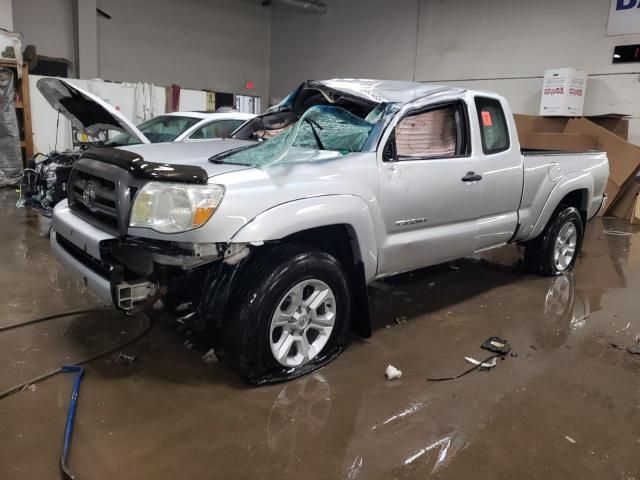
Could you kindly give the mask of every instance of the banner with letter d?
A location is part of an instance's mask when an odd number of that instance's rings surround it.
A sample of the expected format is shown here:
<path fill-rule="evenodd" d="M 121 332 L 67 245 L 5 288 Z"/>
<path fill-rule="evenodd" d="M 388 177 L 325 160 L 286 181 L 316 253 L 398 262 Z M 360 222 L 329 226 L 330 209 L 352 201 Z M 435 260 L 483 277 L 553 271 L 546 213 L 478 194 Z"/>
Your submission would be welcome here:
<path fill-rule="evenodd" d="M 611 4 L 607 30 L 607 35 L 619 35 L 640 33 L 640 0 L 611 0 Z"/>

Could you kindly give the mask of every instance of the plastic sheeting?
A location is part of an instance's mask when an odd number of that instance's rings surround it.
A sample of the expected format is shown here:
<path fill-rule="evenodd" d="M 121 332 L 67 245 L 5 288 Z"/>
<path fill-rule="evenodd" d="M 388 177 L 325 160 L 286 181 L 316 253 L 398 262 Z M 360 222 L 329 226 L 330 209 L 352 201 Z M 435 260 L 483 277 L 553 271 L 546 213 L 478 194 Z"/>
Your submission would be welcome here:
<path fill-rule="evenodd" d="M 22 162 L 20 144 L 19 130 L 14 101 L 14 80 L 12 70 L 5 68 L 0 68 L 0 186 L 12 185 L 16 185 L 20 179 L 22 167 Z"/>
<path fill-rule="evenodd" d="M 397 154 L 401 157 L 447 157 L 455 155 L 457 139 L 455 113 L 457 107 L 452 106 L 434 110 L 404 118 L 395 128 Z"/>
<path fill-rule="evenodd" d="M 308 109 L 292 127 L 268 141 L 255 146 L 217 156 L 212 160 L 227 163 L 236 163 L 259 167 L 266 166 L 276 163 L 289 163 L 320 160 L 336 154 L 341 155 L 362 151 L 375 125 L 352 114 L 342 108 L 333 106 L 315 106 Z M 333 152 L 330 156 L 322 152 Z"/>

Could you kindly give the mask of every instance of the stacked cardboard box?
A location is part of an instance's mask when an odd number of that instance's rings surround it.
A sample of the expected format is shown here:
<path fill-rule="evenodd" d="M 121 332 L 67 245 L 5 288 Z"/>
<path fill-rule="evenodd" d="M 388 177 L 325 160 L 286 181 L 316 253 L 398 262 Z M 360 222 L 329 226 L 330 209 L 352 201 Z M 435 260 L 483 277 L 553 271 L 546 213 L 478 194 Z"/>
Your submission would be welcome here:
<path fill-rule="evenodd" d="M 635 218 L 636 207 L 640 207 L 638 197 L 640 186 L 634 179 L 640 168 L 640 147 L 627 142 L 628 130 L 628 119 L 621 115 L 608 115 L 593 117 L 545 117 L 525 115 L 515 115 L 516 122 L 521 148 L 539 150 L 554 150 L 580 152 L 591 150 L 607 151 L 610 165 L 610 175 L 606 189 L 608 204 L 605 214 L 630 219 Z"/>

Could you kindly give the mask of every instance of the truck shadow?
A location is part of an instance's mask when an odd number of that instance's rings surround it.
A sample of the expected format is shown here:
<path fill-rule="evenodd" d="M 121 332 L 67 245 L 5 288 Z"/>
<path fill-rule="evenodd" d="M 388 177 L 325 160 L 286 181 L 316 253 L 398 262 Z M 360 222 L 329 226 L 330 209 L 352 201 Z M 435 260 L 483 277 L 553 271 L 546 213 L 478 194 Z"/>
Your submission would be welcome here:
<path fill-rule="evenodd" d="M 442 311 L 499 287 L 524 281 L 529 278 L 521 265 L 521 253 L 514 247 L 508 247 L 506 252 L 500 252 L 499 256 L 486 256 L 462 259 L 454 262 L 426 268 L 376 281 L 369 287 L 372 331 L 394 323 L 399 323 L 435 312 Z"/>

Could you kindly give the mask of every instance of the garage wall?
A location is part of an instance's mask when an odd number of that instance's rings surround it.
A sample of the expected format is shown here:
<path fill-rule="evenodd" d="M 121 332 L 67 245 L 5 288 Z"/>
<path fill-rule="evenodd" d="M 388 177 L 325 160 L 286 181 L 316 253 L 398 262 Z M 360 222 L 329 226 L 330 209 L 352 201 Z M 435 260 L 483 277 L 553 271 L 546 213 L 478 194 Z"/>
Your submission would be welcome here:
<path fill-rule="evenodd" d="M 538 114 L 543 72 L 547 68 L 573 66 L 585 69 L 589 75 L 584 115 L 612 113 L 625 113 L 634 116 L 630 123 L 630 140 L 640 145 L 640 65 L 613 65 L 611 61 L 614 45 L 628 43 L 640 43 L 640 35 L 606 36 L 609 7 L 609 0 L 518 1 L 512 0 L 494 0 L 482 2 L 465 2 L 464 10 L 455 0 L 423 0 L 421 7 L 416 76 L 417 80 L 460 85 L 469 88 L 493 90 L 507 96 L 515 112 Z"/>
<path fill-rule="evenodd" d="M 98 0 L 98 7 L 113 17 L 109 20 L 98 16 L 98 67 L 101 78 L 120 81 L 146 81 L 161 85 L 176 83 L 186 88 L 205 88 L 220 91 L 258 95 L 266 100 L 269 88 L 270 12 L 257 1 L 245 0 L 192 0 L 177 2 L 173 0 Z M 245 90 L 244 85 L 247 80 L 255 81 L 255 90 Z"/>
<path fill-rule="evenodd" d="M 134 82 L 143 81 L 165 86 L 175 83 L 185 88 L 213 90 L 261 96 L 266 104 L 269 86 L 270 38 L 270 9 L 262 7 L 259 0 L 135 0 L 97 0 L 97 6 L 113 18 L 97 17 L 98 63 L 99 78 L 116 81 Z M 74 7 L 76 0 L 13 0 L 14 28 L 24 34 L 25 44 L 36 44 L 39 54 L 75 60 L 74 25 Z M 249 90 L 244 88 L 246 80 L 254 81 L 255 89 Z"/>
<path fill-rule="evenodd" d="M 418 0 L 324 0 L 328 7 L 327 14 L 315 14 L 288 7 L 272 5 L 271 93 L 272 102 L 280 98 L 302 81 L 309 79 L 320 79 L 336 77 L 359 77 L 395 79 L 412 79 L 415 62 Z"/>
<path fill-rule="evenodd" d="M 23 46 L 31 44 L 36 45 L 38 54 L 52 57 L 63 58 L 73 62 L 75 55 L 74 28 L 73 19 L 73 4 L 76 0 L 13 0 L 13 15 L 14 31 L 23 33 Z"/>
<path fill-rule="evenodd" d="M 582 67 L 590 74 L 584 114 L 625 113 L 635 116 L 630 125 L 630 140 L 640 144 L 640 65 L 611 65 L 613 46 L 622 43 L 640 43 L 640 35 L 606 37 L 609 0 L 541 0 L 534 2 L 523 0 L 491 0 L 462 2 L 454 0 L 399 0 L 394 2 L 358 0 L 327 0 L 328 14 L 315 15 L 281 7 L 272 8 L 272 44 L 271 97 L 279 98 L 303 79 L 345 76 L 403 79 L 459 85 L 471 88 L 494 90 L 506 96 L 517 113 L 538 114 L 543 71 L 549 68 L 571 66 Z"/>
<path fill-rule="evenodd" d="M 9 31 L 13 31 L 12 0 L 0 0 L 0 28 L 3 28 Z"/>

